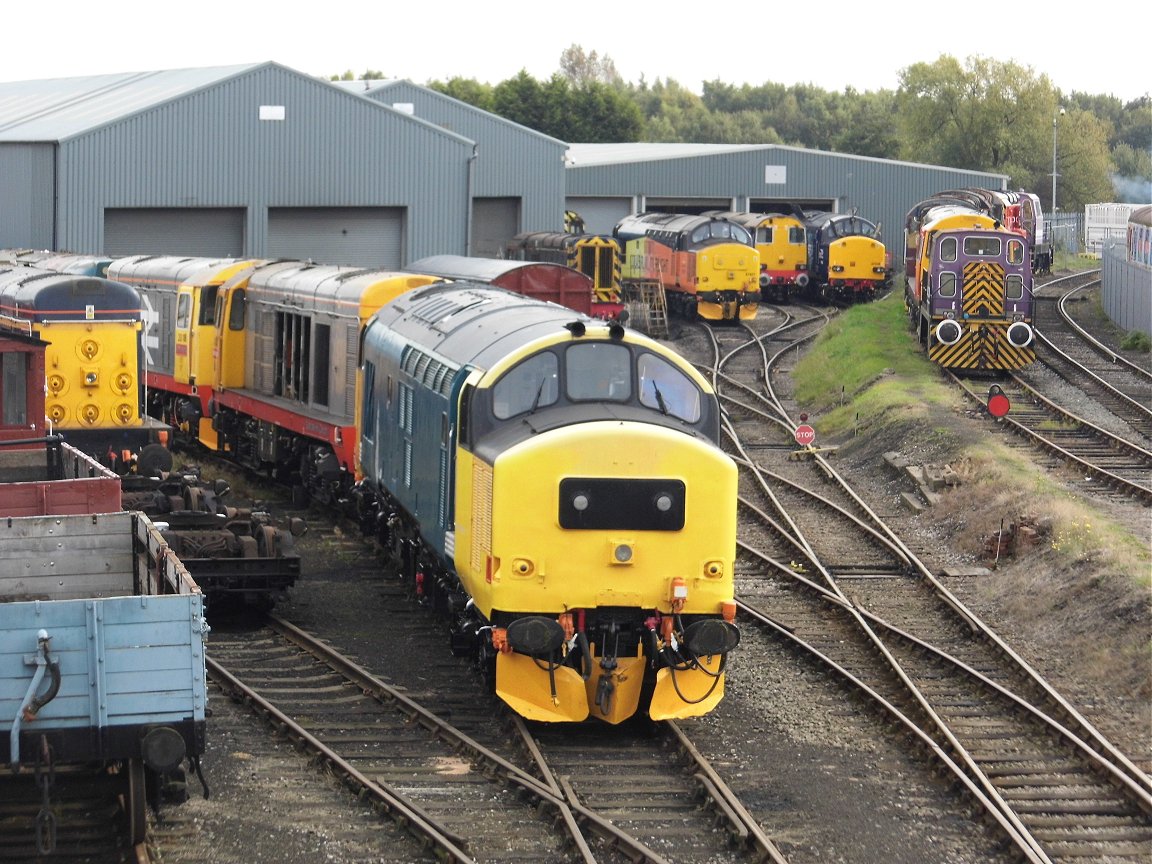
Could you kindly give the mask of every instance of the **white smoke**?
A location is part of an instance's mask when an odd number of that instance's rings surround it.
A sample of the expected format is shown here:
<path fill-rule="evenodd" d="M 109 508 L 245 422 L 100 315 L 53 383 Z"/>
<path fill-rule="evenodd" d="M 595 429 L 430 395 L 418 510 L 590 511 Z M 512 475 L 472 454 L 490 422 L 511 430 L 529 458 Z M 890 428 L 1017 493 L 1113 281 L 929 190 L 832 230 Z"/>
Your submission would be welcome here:
<path fill-rule="evenodd" d="M 1129 177 L 1118 175 L 1111 175 L 1111 181 L 1117 197 L 1113 200 L 1119 203 L 1134 203 L 1141 204 L 1152 202 L 1152 180 L 1140 177 Z"/>

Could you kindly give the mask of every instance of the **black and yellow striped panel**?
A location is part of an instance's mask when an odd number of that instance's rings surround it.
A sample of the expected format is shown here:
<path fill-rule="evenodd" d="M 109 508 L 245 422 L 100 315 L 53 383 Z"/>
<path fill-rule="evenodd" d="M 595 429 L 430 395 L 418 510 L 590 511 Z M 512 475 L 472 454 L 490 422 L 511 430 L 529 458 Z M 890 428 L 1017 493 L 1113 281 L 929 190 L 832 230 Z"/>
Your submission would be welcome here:
<path fill-rule="evenodd" d="M 1023 368 L 1035 361 L 1035 349 L 1031 346 L 1023 348 L 1012 345 L 1007 338 L 1008 321 L 1000 320 L 995 322 L 963 323 L 963 335 L 955 345 L 946 345 L 933 341 L 928 350 L 929 359 L 944 368 L 954 369 L 1007 371 Z M 941 319 L 935 319 L 933 323 L 933 334 L 936 326 Z"/>
<path fill-rule="evenodd" d="M 964 266 L 962 290 L 962 308 L 965 314 L 972 317 L 998 317 L 1004 315 L 1005 273 L 1003 265 L 987 262 L 970 262 Z"/>

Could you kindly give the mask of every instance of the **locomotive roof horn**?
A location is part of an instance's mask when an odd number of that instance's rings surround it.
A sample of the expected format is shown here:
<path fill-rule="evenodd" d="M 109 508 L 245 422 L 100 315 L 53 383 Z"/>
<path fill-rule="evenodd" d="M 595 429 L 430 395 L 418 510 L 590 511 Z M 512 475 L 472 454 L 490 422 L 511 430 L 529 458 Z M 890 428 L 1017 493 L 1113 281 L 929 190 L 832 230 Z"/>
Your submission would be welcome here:
<path fill-rule="evenodd" d="M 564 325 L 575 337 L 581 337 L 585 334 L 586 330 L 585 324 L 580 321 L 574 321 Z"/>

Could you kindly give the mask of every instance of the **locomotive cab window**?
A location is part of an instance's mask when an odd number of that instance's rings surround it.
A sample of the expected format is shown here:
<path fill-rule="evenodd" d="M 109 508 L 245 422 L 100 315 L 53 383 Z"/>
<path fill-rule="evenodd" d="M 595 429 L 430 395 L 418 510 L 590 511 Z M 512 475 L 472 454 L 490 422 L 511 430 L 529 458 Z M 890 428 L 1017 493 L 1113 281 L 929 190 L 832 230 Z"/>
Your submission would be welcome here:
<path fill-rule="evenodd" d="M 643 405 L 691 423 L 697 422 L 701 415 L 700 391 L 693 381 L 681 371 L 662 358 L 651 354 L 643 354 L 638 360 L 637 366 L 640 386 L 640 400 Z"/>
<path fill-rule="evenodd" d="M 190 294 L 182 294 L 178 296 L 177 305 L 176 327 L 179 329 L 186 329 L 190 326 L 192 298 Z"/>
<path fill-rule="evenodd" d="M 565 374 L 567 397 L 573 401 L 627 401 L 631 395 L 631 353 L 627 347 L 600 342 L 569 346 L 565 356 Z"/>
<path fill-rule="evenodd" d="M 964 238 L 964 254 L 973 257 L 999 257 L 1001 253 L 1001 238 L 993 236 L 974 235 Z"/>
<path fill-rule="evenodd" d="M 201 289 L 200 302 L 200 325 L 215 325 L 216 321 L 216 298 L 218 290 L 218 286 L 207 286 Z"/>
<path fill-rule="evenodd" d="M 955 297 L 957 292 L 957 281 L 955 273 L 945 271 L 939 274 L 939 285 L 938 292 L 941 297 Z"/>
<path fill-rule="evenodd" d="M 939 261 L 954 262 L 957 260 L 957 251 L 958 247 L 956 238 L 952 237 L 947 237 L 942 239 L 939 245 Z"/>
<path fill-rule="evenodd" d="M 1023 242 L 1015 240 L 1008 241 L 1007 256 L 1008 264 L 1022 264 L 1024 259 L 1023 248 Z"/>
<path fill-rule="evenodd" d="M 756 243 L 763 245 L 770 245 L 773 241 L 773 227 L 758 227 L 757 232 Z"/>
<path fill-rule="evenodd" d="M 1005 281 L 1005 296 L 1007 300 L 1022 300 L 1024 293 L 1024 286 L 1023 277 L 1018 274 L 1009 274 Z"/>
<path fill-rule="evenodd" d="M 542 352 L 521 362 L 503 376 L 492 389 L 493 411 L 497 419 L 506 419 L 525 412 L 554 404 L 559 396 L 558 373 L 559 360 L 554 353 Z"/>
<path fill-rule="evenodd" d="M 246 291 L 243 289 L 237 289 L 231 292 L 231 305 L 229 311 L 228 326 L 229 330 L 236 331 L 242 331 L 245 327 L 245 309 Z"/>

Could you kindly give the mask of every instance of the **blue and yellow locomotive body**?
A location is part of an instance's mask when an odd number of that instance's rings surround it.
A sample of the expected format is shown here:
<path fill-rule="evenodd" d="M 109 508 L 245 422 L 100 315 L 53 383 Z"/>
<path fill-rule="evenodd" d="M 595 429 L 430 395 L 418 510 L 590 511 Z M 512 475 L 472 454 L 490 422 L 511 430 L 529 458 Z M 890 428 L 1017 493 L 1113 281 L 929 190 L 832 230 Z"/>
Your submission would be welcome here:
<path fill-rule="evenodd" d="M 839 214 L 820 211 L 804 211 L 808 250 L 809 288 L 823 299 L 851 302 L 872 300 L 890 281 L 887 251 L 881 239 L 878 227 L 869 220 L 850 214 Z"/>
<path fill-rule="evenodd" d="M 545 721 L 581 721 L 591 716 L 614 724 L 645 710 L 654 719 L 704 715 L 722 700 L 726 658 L 738 643 L 732 582 L 736 526 L 736 468 L 717 445 L 720 408 L 706 381 L 677 354 L 636 332 L 480 284 L 442 283 L 403 294 L 381 309 L 364 333 L 361 462 L 364 498 L 381 540 L 422 598 L 454 614 L 454 643 L 494 672 L 496 693 L 523 717 Z"/>
<path fill-rule="evenodd" d="M 1032 325 L 1033 305 L 1033 282 L 1031 252 L 1027 236 L 1006 228 L 995 218 L 964 206 L 950 204 L 912 211 L 909 224 L 917 236 L 908 238 L 909 265 L 913 273 L 907 280 L 905 296 L 910 322 L 929 358 L 943 368 L 973 371 L 1003 371 L 1023 368 L 1035 360 Z"/>
<path fill-rule="evenodd" d="M 760 256 L 747 229 L 728 220 L 701 215 L 652 212 L 629 215 L 616 224 L 613 235 L 623 249 L 622 281 L 626 289 L 648 283 L 661 285 L 672 312 L 689 319 L 698 317 L 711 321 L 751 320 L 755 318 L 760 300 Z"/>

